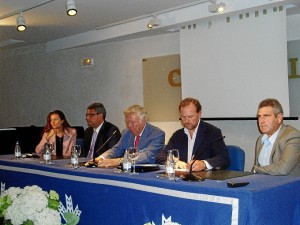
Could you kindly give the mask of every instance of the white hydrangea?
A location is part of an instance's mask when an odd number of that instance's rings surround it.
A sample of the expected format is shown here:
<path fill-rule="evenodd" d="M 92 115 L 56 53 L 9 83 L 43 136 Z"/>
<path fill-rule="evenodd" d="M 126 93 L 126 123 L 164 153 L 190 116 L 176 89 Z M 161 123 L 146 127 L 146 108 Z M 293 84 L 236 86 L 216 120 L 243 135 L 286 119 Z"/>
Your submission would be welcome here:
<path fill-rule="evenodd" d="M 11 220 L 13 225 L 21 225 L 27 220 L 33 221 L 35 225 L 61 225 L 61 220 L 59 212 L 52 209 L 48 208 L 48 200 L 49 194 L 41 189 L 41 188 L 35 185 L 33 186 L 28 186 L 23 189 L 12 187 L 5 191 L 1 196 L 9 195 L 13 201 L 12 205 L 8 207 L 7 212 L 5 215 L 5 220 Z"/>
<path fill-rule="evenodd" d="M 9 188 L 10 189 L 4 191 L 1 195 L 1 197 L 3 197 L 9 195 L 12 201 L 14 201 L 17 197 L 22 191 L 22 189 L 18 187 L 13 187 Z"/>
<path fill-rule="evenodd" d="M 56 211 L 52 209 L 48 208 L 45 208 L 43 211 L 36 216 L 34 221 L 33 221 L 35 225 L 48 225 L 61 224 L 61 219 L 60 214 Z"/>

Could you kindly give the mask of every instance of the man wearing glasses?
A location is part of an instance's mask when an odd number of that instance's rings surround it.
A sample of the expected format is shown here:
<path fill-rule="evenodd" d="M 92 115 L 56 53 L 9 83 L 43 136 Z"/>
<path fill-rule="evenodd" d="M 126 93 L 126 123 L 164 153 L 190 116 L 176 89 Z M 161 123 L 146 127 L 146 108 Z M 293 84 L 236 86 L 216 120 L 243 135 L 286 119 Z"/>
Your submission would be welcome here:
<path fill-rule="evenodd" d="M 119 140 L 121 136 L 120 132 L 118 127 L 109 122 L 105 121 L 106 115 L 106 111 L 104 105 L 101 103 L 93 103 L 87 107 L 86 120 L 89 127 L 85 130 L 84 137 L 84 151 L 87 158 L 89 160 L 99 156 L 107 150 L 113 147 Z"/>

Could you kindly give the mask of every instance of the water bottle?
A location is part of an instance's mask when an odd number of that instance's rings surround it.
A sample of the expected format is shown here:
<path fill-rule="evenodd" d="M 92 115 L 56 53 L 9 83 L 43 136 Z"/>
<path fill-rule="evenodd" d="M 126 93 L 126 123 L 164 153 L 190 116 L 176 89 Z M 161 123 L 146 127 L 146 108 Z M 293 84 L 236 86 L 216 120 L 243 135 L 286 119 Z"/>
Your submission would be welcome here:
<path fill-rule="evenodd" d="M 50 148 L 48 143 L 46 143 L 44 149 L 44 153 L 43 157 L 45 161 L 46 164 L 50 164 L 51 162 L 51 153 Z"/>
<path fill-rule="evenodd" d="M 16 141 L 15 149 L 14 154 L 15 152 L 15 157 L 16 159 L 20 159 L 21 157 L 21 149 L 18 141 Z"/>
<path fill-rule="evenodd" d="M 172 151 L 173 150 L 169 150 L 167 155 L 166 168 L 166 173 L 169 179 L 170 180 L 174 180 L 175 178 L 175 164 L 174 155 Z"/>
<path fill-rule="evenodd" d="M 131 162 L 128 157 L 128 150 L 126 150 L 123 158 L 123 170 L 126 174 L 127 173 L 131 172 Z"/>
<path fill-rule="evenodd" d="M 76 150 L 77 149 L 73 149 L 71 153 L 71 165 L 75 168 L 79 167 L 78 166 L 78 154 Z"/>

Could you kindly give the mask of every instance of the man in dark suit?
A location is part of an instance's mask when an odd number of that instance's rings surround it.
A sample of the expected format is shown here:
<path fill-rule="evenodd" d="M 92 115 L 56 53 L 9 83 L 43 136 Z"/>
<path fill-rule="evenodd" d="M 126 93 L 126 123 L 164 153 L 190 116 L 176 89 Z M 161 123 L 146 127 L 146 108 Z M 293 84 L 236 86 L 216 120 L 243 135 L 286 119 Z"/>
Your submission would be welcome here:
<path fill-rule="evenodd" d="M 119 129 L 114 124 L 110 123 L 105 120 L 106 116 L 106 111 L 104 105 L 101 103 L 94 103 L 87 107 L 86 120 L 89 127 L 85 130 L 84 137 L 84 151 L 87 158 L 90 159 L 97 157 L 110 148 L 116 144 L 119 140 L 121 136 Z"/>
<path fill-rule="evenodd" d="M 156 162 L 163 165 L 166 161 L 168 150 L 174 149 L 178 149 L 180 161 L 176 163 L 178 168 L 189 169 L 192 163 L 193 163 L 192 171 L 199 171 L 209 169 L 219 169 L 228 167 L 230 163 L 229 155 L 223 139 L 223 136 L 221 130 L 214 126 L 201 120 L 201 103 L 196 99 L 190 98 L 186 98 L 179 104 L 180 119 L 184 128 L 178 130 L 173 134 L 168 143 L 158 156 Z"/>
<path fill-rule="evenodd" d="M 94 160 L 98 163 L 98 167 L 113 167 L 118 165 L 122 162 L 124 154 L 126 149 L 129 149 L 129 147 L 135 147 L 139 152 L 139 156 L 136 163 L 155 163 L 155 159 L 157 154 L 163 149 L 164 145 L 165 137 L 165 133 L 160 129 L 152 125 L 147 122 L 147 114 L 145 108 L 141 106 L 137 105 L 133 105 L 124 110 L 126 127 L 128 128 L 122 132 L 122 136 L 120 140 L 117 144 Z"/>

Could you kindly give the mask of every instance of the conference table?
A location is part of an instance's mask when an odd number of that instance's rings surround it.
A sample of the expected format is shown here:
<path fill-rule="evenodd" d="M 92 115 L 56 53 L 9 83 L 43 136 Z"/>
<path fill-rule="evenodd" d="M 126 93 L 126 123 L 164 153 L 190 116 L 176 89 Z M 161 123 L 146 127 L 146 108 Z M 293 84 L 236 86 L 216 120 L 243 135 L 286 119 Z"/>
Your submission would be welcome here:
<path fill-rule="evenodd" d="M 218 171 L 207 171 L 208 178 L 201 182 L 190 182 L 180 179 L 170 180 L 163 176 L 164 170 L 145 172 L 134 175 L 123 172 L 115 168 L 88 168 L 83 166 L 76 169 L 72 168 L 69 159 L 54 160 L 52 164 L 44 164 L 42 159 L 34 158 L 14 159 L 12 155 L 0 155 L 0 179 L 2 191 L 11 187 L 22 187 L 30 185 L 39 185 L 44 191 L 54 190 L 58 192 L 62 205 L 66 211 L 73 212 L 80 216 L 80 225 L 119 225 L 142 225 L 146 224 L 159 225 L 174 225 L 178 224 L 185 225 L 300 225 L 300 178 L 288 176 L 272 176 L 247 173 L 220 179 L 210 175 L 218 174 Z M 250 182 L 245 187 L 232 188 L 226 187 L 228 182 Z"/>

